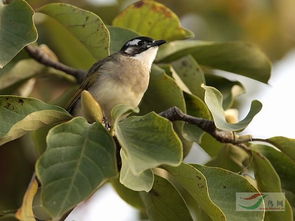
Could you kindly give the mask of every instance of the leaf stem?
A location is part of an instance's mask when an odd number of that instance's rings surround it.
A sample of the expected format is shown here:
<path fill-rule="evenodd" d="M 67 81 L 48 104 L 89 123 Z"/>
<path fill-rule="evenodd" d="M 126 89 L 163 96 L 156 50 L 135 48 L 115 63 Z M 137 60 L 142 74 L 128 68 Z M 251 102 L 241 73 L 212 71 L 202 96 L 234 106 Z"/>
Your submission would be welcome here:
<path fill-rule="evenodd" d="M 40 63 L 47 66 L 52 67 L 56 69 L 64 72 L 76 78 L 78 83 L 81 83 L 86 75 L 87 73 L 86 71 L 78 69 L 73 68 L 62 63 L 57 61 L 52 60 L 41 48 L 36 46 L 30 45 L 29 45 L 25 47 L 26 50 L 31 57 Z"/>

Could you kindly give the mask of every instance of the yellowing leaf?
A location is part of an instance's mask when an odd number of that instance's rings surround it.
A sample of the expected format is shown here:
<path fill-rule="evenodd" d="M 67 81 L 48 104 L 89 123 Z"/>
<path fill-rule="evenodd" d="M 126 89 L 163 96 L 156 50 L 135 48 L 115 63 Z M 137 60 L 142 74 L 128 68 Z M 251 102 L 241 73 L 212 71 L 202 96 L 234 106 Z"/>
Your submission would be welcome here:
<path fill-rule="evenodd" d="M 31 131 L 36 130 L 44 126 L 54 124 L 71 118 L 70 114 L 66 112 L 63 108 L 54 105 L 50 105 L 36 99 L 32 98 L 27 98 L 15 96 L 4 95 L 0 97 L 0 120 L 1 124 L 0 131 L 0 145 L 20 137 L 27 132 Z"/>
<path fill-rule="evenodd" d="M 17 218 L 22 221 L 35 221 L 35 218 L 32 207 L 33 203 L 33 200 L 38 189 L 38 184 L 35 178 L 34 178 L 29 185 L 29 186 L 24 196 L 21 208 L 17 210 L 16 217 Z"/>
<path fill-rule="evenodd" d="M 187 38 L 194 36 L 192 32 L 181 27 L 179 19 L 170 9 L 163 5 L 155 1 L 143 0 L 137 2 L 133 4 L 128 7 L 117 16 L 113 21 L 113 25 L 116 26 L 133 30 L 139 34 L 149 36 L 155 39 L 163 39 L 168 41 Z"/>

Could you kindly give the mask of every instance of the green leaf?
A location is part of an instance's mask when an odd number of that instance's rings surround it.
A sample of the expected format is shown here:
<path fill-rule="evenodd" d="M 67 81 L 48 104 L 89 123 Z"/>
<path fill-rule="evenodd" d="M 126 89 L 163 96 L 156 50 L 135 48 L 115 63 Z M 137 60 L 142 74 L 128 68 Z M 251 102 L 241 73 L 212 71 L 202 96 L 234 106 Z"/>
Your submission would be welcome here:
<path fill-rule="evenodd" d="M 179 19 L 176 14 L 172 12 L 169 8 L 157 2 L 153 1 L 146 0 L 142 0 L 135 3 L 131 5 L 121 12 L 113 21 L 113 25 L 116 26 L 133 30 L 141 35 L 149 36 L 155 39 L 162 39 L 170 41 L 180 39 L 189 38 L 194 36 L 192 32 L 183 28 L 180 23 Z"/>
<path fill-rule="evenodd" d="M 262 106 L 260 102 L 256 100 L 252 101 L 251 107 L 249 112 L 245 118 L 237 123 L 233 124 L 228 123 L 225 118 L 224 111 L 222 103 L 223 99 L 222 95 L 216 88 L 208 86 L 202 86 L 205 90 L 205 101 L 213 117 L 216 127 L 222 130 L 234 131 L 238 131 L 242 130 L 247 127 L 257 113 L 261 110 Z"/>
<path fill-rule="evenodd" d="M 250 147 L 253 147 L 255 151 L 256 151 L 262 154 L 269 160 L 279 176 L 281 181 L 282 189 L 291 205 L 293 205 L 293 215 L 295 211 L 294 205 L 295 207 L 295 188 L 294 184 L 295 180 L 295 165 L 294 161 L 287 156 L 283 153 L 269 146 L 263 145 L 255 144 Z"/>
<path fill-rule="evenodd" d="M 175 166 L 180 164 L 183 156 L 182 153 L 182 146 L 180 141 L 173 129 L 171 122 L 153 112 L 152 112 L 143 116 L 133 116 L 120 121 L 116 124 L 115 132 L 128 160 L 129 167 L 133 174 L 138 175 L 144 171 L 165 164 Z"/>
<path fill-rule="evenodd" d="M 111 180 L 111 183 L 113 187 L 121 198 L 130 205 L 142 211 L 146 210 L 145 209 L 145 207 L 139 194 L 141 192 L 130 190 L 132 189 L 127 188 L 123 185 L 120 183 L 118 178 L 116 178 Z"/>
<path fill-rule="evenodd" d="M 240 147 L 236 146 L 232 144 L 225 144 L 219 152 L 217 156 L 207 163 L 205 164 L 208 166 L 218 167 L 235 172 L 240 172 L 249 165 L 249 156 L 247 152 Z"/>
<path fill-rule="evenodd" d="M 47 125 L 55 124 L 64 120 L 70 119 L 71 116 L 63 109 L 59 107 L 54 105 L 50 105 L 36 99 L 32 98 L 27 98 L 15 96 L 6 96 L 2 95 L 0 98 L 0 120 L 1 124 L 0 131 L 0 145 L 20 137 L 27 132 L 36 130 Z"/>
<path fill-rule="evenodd" d="M 45 67 L 39 63 L 32 59 L 23 59 L 18 62 L 8 71 L 0 75 L 0 90 L 11 86 L 24 81 L 33 77 L 40 73 L 41 73 L 41 71 L 45 69 Z"/>
<path fill-rule="evenodd" d="M 0 59 L 0 68 L 3 68 L 12 58 L 16 56 L 18 52 L 24 48 L 27 45 L 37 40 L 38 35 L 32 19 L 34 12 L 32 8 L 23 0 L 13 0 L 10 4 L 6 5 L 0 4 L 0 18 L 1 22 L 0 37 L 0 52 L 1 50 Z"/>
<path fill-rule="evenodd" d="M 109 55 L 110 39 L 109 32 L 107 28 L 102 21 L 97 15 L 93 13 L 76 7 L 68 4 L 60 3 L 51 3 L 42 7 L 37 11 L 45 14 L 49 16 L 66 29 L 68 33 L 70 33 L 71 37 L 76 39 L 77 44 L 83 47 L 84 58 L 82 59 L 89 61 L 88 68 L 96 61 L 106 57 Z M 70 49 L 70 48 L 66 50 L 68 54 Z"/>
<path fill-rule="evenodd" d="M 213 202 L 221 209 L 225 216 L 227 220 L 232 221 L 251 220 L 255 220 L 259 221 L 263 220 L 264 215 L 264 211 L 252 211 L 247 213 L 236 210 L 236 193 L 241 192 L 249 192 L 258 193 L 258 191 L 243 177 L 237 174 L 220 168 L 208 167 L 200 165 L 192 165 L 199 170 L 206 178 L 208 187 L 209 194 Z M 209 216 L 212 214 L 208 214 Z"/>
<path fill-rule="evenodd" d="M 253 161 L 255 178 L 257 182 L 258 187 L 261 192 L 282 192 L 281 186 L 281 182 L 279 177 L 275 170 L 269 161 L 261 154 L 257 152 L 253 151 Z M 293 216 L 291 207 L 287 199 L 285 201 L 285 210 L 283 211 L 266 211 L 266 220 L 293 220 Z"/>
<path fill-rule="evenodd" d="M 144 114 L 153 111 L 159 113 L 171 107 L 176 106 L 186 113 L 185 101 L 184 100 L 183 94 L 181 90 L 176 83 L 173 78 L 172 78 L 165 73 L 163 69 L 159 68 L 157 65 L 153 65 L 150 77 L 149 87 L 145 93 L 140 105 L 140 114 Z M 184 154 L 188 153 L 192 145 L 192 141 L 188 141 L 182 137 L 184 122 L 173 122 L 174 129 L 177 133 L 183 144 L 183 148 Z"/>
<path fill-rule="evenodd" d="M 144 204 L 146 208 L 146 212 L 148 216 L 150 221 L 176 221 L 183 220 L 188 221 L 193 220 L 186 205 L 183 199 L 179 193 L 171 183 L 163 178 L 155 175 L 154 187 L 147 193 L 145 192 L 141 192 L 140 195 Z"/>
<path fill-rule="evenodd" d="M 221 43 L 213 42 L 195 41 L 192 40 L 188 41 L 174 41 L 162 46 L 159 51 L 156 60 L 162 62 L 170 62 L 188 54 L 191 54 L 199 64 L 211 67 L 211 68 L 223 70 L 243 75 L 250 78 L 266 83 L 270 79 L 271 65 L 269 60 L 261 50 L 251 44 L 242 42 L 229 42 Z"/>
<path fill-rule="evenodd" d="M 133 38 L 138 36 L 138 34 L 134 32 L 127 29 L 121 28 L 120 27 L 108 26 L 108 29 L 110 33 L 110 37 L 111 41 L 110 42 L 110 46 L 111 54 L 112 54 L 119 51 L 126 42 Z"/>
<path fill-rule="evenodd" d="M 115 144 L 112 138 L 101 124 L 97 123 L 92 124 L 88 124 L 84 118 L 75 118 L 68 122 L 58 125 L 50 130 L 47 137 L 47 149 L 37 162 L 36 167 L 36 172 L 41 184 L 41 195 L 43 205 L 53 218 L 59 218 L 68 211 L 80 202 L 88 197 L 107 179 L 116 175 L 117 171 L 115 153 Z"/>
<path fill-rule="evenodd" d="M 217 221 L 222 221 L 226 220 L 225 215 L 222 211 L 210 198 L 208 190 L 207 181 L 204 175 L 197 169 L 190 165 L 186 164 L 182 164 L 177 167 L 171 167 L 165 166 L 164 169 L 168 171 L 171 175 L 172 181 L 179 185 L 196 201 L 201 208 L 203 210 L 209 215 L 212 220 Z"/>
<path fill-rule="evenodd" d="M 137 113 L 139 112 L 139 108 L 137 107 L 135 108 L 125 104 L 117 104 L 111 111 L 111 115 L 112 119 L 114 122 L 114 128 L 118 122 L 122 119 L 126 117 L 130 114 L 133 113 Z"/>
<path fill-rule="evenodd" d="M 187 114 L 197 117 L 207 119 L 211 119 L 211 116 L 209 110 L 205 104 L 199 97 L 185 93 L 184 94 L 185 100 L 186 102 Z M 183 130 L 183 136 L 188 140 L 193 141 L 199 143 L 201 143 L 202 136 L 203 136 L 205 132 L 195 125 L 190 124 L 185 122 Z"/>
<path fill-rule="evenodd" d="M 224 145 L 224 143 L 221 143 L 214 138 L 210 135 L 207 133 L 205 133 L 205 134 L 202 138 L 200 146 L 212 157 L 214 157 L 219 154 Z"/>
<path fill-rule="evenodd" d="M 232 81 L 220 76 L 209 74 L 207 74 L 206 77 L 206 83 L 207 85 L 212 86 L 219 90 L 222 93 L 223 97 L 223 101 L 222 103 L 225 110 L 232 107 L 233 103 L 234 105 L 235 98 L 244 93 L 245 93 L 245 89 L 243 85 L 238 81 Z"/>
<path fill-rule="evenodd" d="M 171 107 L 176 106 L 186 113 L 186 108 L 183 93 L 174 80 L 174 79 L 167 75 L 164 70 L 160 68 L 156 65 L 153 65 L 150 77 L 149 87 L 145 93 L 140 105 L 140 114 L 144 114 L 153 111 L 159 113 Z M 173 122 L 174 129 L 178 135 L 182 142 L 183 148 L 184 156 L 188 153 L 192 145 L 192 141 L 187 141 L 182 135 L 184 122 Z"/>
<path fill-rule="evenodd" d="M 202 70 L 198 64 L 191 55 L 187 55 L 187 56 L 181 58 L 171 63 L 178 76 L 179 76 L 185 85 L 187 86 L 191 93 L 201 98 L 205 97 L 204 96 L 204 91 L 200 85 L 205 84 L 205 80 L 203 71 Z"/>
<path fill-rule="evenodd" d="M 279 149 L 288 156 L 295 161 L 295 139 L 283 137 L 281 136 L 276 136 L 278 137 L 273 137 L 266 140 L 268 141 L 273 145 Z"/>
<path fill-rule="evenodd" d="M 148 169 L 140 173 L 136 174 L 132 171 L 131 167 L 133 166 L 130 157 L 128 156 L 127 155 L 123 149 L 121 149 L 120 154 L 122 163 L 122 167 L 120 173 L 120 183 L 127 187 L 128 188 L 135 191 L 146 191 L 146 192 L 150 191 L 153 185 L 154 179 L 154 175 L 151 169 Z"/>
<path fill-rule="evenodd" d="M 141 115 L 152 111 L 159 113 L 171 107 L 175 106 L 179 107 L 182 111 L 186 112 L 185 103 L 184 98 L 182 92 L 175 82 L 173 78 L 169 77 L 164 71 L 164 70 L 160 68 L 156 65 L 153 65 L 150 77 L 149 87 L 145 93 L 142 101 L 140 105 Z"/>

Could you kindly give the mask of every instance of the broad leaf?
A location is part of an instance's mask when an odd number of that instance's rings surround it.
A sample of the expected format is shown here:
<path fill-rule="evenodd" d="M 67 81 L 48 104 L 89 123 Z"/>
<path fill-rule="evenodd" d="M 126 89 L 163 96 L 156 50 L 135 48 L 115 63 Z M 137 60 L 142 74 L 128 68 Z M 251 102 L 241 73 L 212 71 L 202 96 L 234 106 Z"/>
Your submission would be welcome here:
<path fill-rule="evenodd" d="M 279 149 L 292 159 L 295 161 L 295 139 L 283 137 L 281 136 L 277 136 L 279 137 L 274 137 L 267 139 L 270 143 Z"/>
<path fill-rule="evenodd" d="M 138 175 L 147 170 L 158 166 L 164 164 L 175 166 L 179 165 L 182 159 L 182 146 L 180 141 L 173 129 L 172 125 L 173 124 L 166 119 L 161 117 L 153 112 L 152 112 L 143 116 L 133 116 L 120 121 L 117 124 L 115 130 L 116 135 L 128 159 L 128 165 L 133 174 Z"/>
<path fill-rule="evenodd" d="M 47 136 L 47 149 L 38 161 L 36 165 L 36 172 L 40 181 L 42 186 L 41 193 L 41 199 L 44 206 L 53 218 L 57 218 L 61 216 L 80 202 L 88 197 L 107 179 L 116 175 L 117 171 L 115 153 L 115 145 L 113 140 L 104 127 L 98 123 L 90 124 L 83 118 L 79 117 L 55 127 L 50 130 Z"/>
<path fill-rule="evenodd" d="M 173 79 L 165 73 L 163 69 L 159 68 L 157 65 L 153 65 L 150 77 L 150 81 L 149 86 L 147 90 L 144 95 L 143 99 L 140 105 L 141 115 L 152 111 L 159 113 L 171 107 L 175 106 L 179 107 L 182 111 L 186 112 L 184 98 L 182 92 Z"/>
<path fill-rule="evenodd" d="M 140 197 L 140 192 L 131 190 L 132 189 L 127 188 L 123 185 L 120 183 L 118 178 L 116 178 L 111 180 L 111 183 L 113 187 L 121 198 L 130 205 L 142 211 L 144 211 L 144 205 L 141 198 Z"/>
<path fill-rule="evenodd" d="M 42 7 L 37 11 L 45 14 L 49 16 L 65 28 L 72 38 L 76 39 L 76 43 L 83 48 L 84 60 L 88 61 L 88 68 L 96 61 L 101 59 L 109 55 L 110 38 L 108 30 L 102 21 L 97 15 L 93 13 L 76 7 L 68 4 L 60 3 L 51 3 Z M 70 47 L 65 50 L 69 53 Z"/>
<path fill-rule="evenodd" d="M 114 126 L 122 119 L 126 117 L 130 114 L 133 113 L 137 113 L 139 112 L 139 108 L 137 106 L 136 108 L 129 106 L 131 105 L 122 104 L 118 104 L 112 109 L 111 114 L 112 119 L 114 122 Z"/>
<path fill-rule="evenodd" d="M 264 156 L 257 152 L 253 151 L 253 158 L 254 170 L 255 178 L 257 182 L 259 190 L 262 192 L 282 192 L 281 186 L 281 182 L 279 177 L 275 170 L 269 161 Z M 289 220 L 291 221 L 293 219 L 293 215 L 291 207 L 287 199 L 285 201 L 285 210 L 283 211 L 267 211 L 266 214 L 266 219 L 271 221 L 274 220 Z"/>
<path fill-rule="evenodd" d="M 121 149 L 120 154 L 122 163 L 122 167 L 120 173 L 120 183 L 127 187 L 128 188 L 135 191 L 146 191 L 146 192 L 150 191 L 153 185 L 154 179 L 154 175 L 151 169 L 148 169 L 140 173 L 136 174 L 132 171 L 131 167 L 133 166 L 130 157 L 126 155 L 123 149 Z"/>
<path fill-rule="evenodd" d="M 163 178 L 155 175 L 155 179 L 153 187 L 148 193 L 145 192 L 141 192 L 140 195 L 144 204 L 146 208 L 146 212 L 148 216 L 150 221 L 176 221 L 183 220 L 188 221 L 192 220 L 190 213 L 183 199 L 179 193 L 171 183 Z"/>
<path fill-rule="evenodd" d="M 159 113 L 171 107 L 176 106 L 186 113 L 185 101 L 184 100 L 183 93 L 174 80 L 174 79 L 167 75 L 164 70 L 160 68 L 156 65 L 153 65 L 150 77 L 150 81 L 149 86 L 144 96 L 140 105 L 140 113 L 143 114 L 148 113 L 152 111 Z M 177 133 L 183 144 L 183 148 L 184 154 L 188 153 L 192 145 L 192 141 L 188 141 L 182 137 L 183 128 L 184 122 L 173 122 L 174 129 Z"/>
<path fill-rule="evenodd" d="M 15 64 L 10 70 L 0 75 L 0 90 L 11 86 L 17 83 L 22 82 L 23 82 L 28 79 L 35 76 L 40 73 L 43 69 L 44 71 L 44 66 L 32 59 L 23 59 Z"/>
<path fill-rule="evenodd" d="M 16 216 L 19 220 L 24 221 L 34 221 L 36 220 L 34 215 L 32 205 L 33 207 L 33 201 L 38 189 L 38 184 L 36 179 L 34 178 L 33 178 L 29 185 L 29 186 L 24 196 L 21 208 L 17 210 Z"/>
<path fill-rule="evenodd" d="M 262 154 L 269 160 L 279 176 L 281 181 L 282 189 L 291 205 L 293 205 L 293 213 L 294 215 L 295 207 L 294 209 L 295 203 L 295 185 L 294 187 L 295 179 L 295 165 L 294 161 L 287 156 L 283 153 L 269 146 L 256 144 L 252 146 L 256 152 L 257 151 Z"/>
<path fill-rule="evenodd" d="M 205 133 L 205 134 L 202 138 L 200 146 L 212 157 L 213 157 L 217 156 L 223 147 L 224 145 L 224 143 L 221 143 L 214 138 L 210 135 L 207 133 Z"/>
<path fill-rule="evenodd" d="M 165 166 L 164 169 L 168 171 L 171 176 L 173 182 L 180 186 L 197 202 L 201 209 L 205 211 L 209 215 L 212 220 L 217 221 L 222 221 L 226 220 L 225 215 L 222 211 L 210 198 L 208 190 L 207 181 L 204 175 L 198 170 L 192 166 L 187 164 L 182 164 L 177 167 L 169 167 Z"/>
<path fill-rule="evenodd" d="M 252 220 L 259 221 L 263 220 L 264 215 L 264 211 L 252 211 L 247 213 L 236 210 L 236 193 L 241 192 L 253 192 L 253 194 L 258 193 L 258 191 L 243 177 L 237 174 L 220 168 L 208 167 L 200 165 L 192 165 L 196 168 L 206 177 L 208 188 L 209 194 L 213 202 L 221 209 L 225 216 L 227 220 L 231 221 Z M 207 214 L 207 215 L 211 216 L 211 214 Z"/>
<path fill-rule="evenodd" d="M 1 124 L 0 131 L 0 145 L 20 137 L 27 132 L 36 130 L 44 126 L 48 125 L 55 124 L 64 120 L 70 119 L 71 116 L 63 109 L 59 107 L 54 105 L 50 105 L 36 99 L 32 98 L 26 98 L 15 96 L 6 96 L 2 95 L 4 96 L 0 96 L 0 120 Z"/>
<path fill-rule="evenodd" d="M 225 109 L 231 108 L 237 96 L 238 97 L 240 95 L 245 93 L 245 89 L 243 85 L 238 81 L 232 81 L 220 76 L 211 74 L 207 74 L 206 77 L 206 83 L 208 86 L 212 86 L 219 90 L 222 93 L 223 97 L 223 102 L 222 104 L 224 109 L 227 110 Z"/>
<path fill-rule="evenodd" d="M 249 159 L 249 154 L 244 150 L 240 147 L 232 144 L 225 144 L 219 152 L 218 155 L 211 160 L 205 165 L 210 166 L 218 167 L 235 172 L 240 172 L 250 164 Z"/>
<path fill-rule="evenodd" d="M 245 118 L 237 123 L 233 124 L 228 123 L 225 118 L 223 106 L 222 101 L 223 103 L 223 97 L 221 93 L 215 88 L 208 86 L 203 86 L 205 90 L 205 101 L 208 107 L 212 114 L 216 127 L 223 130 L 234 131 L 238 131 L 242 130 L 247 127 L 257 113 L 261 110 L 262 106 L 260 102 L 256 100 L 252 101 L 251 107 L 249 112 Z"/>
<path fill-rule="evenodd" d="M 197 117 L 207 119 L 211 119 L 211 116 L 209 111 L 206 105 L 205 104 L 199 97 L 185 93 L 184 94 L 185 100 L 186 102 L 187 114 Z M 185 122 L 183 130 L 183 136 L 187 139 L 195 142 L 200 143 L 203 136 L 205 132 L 195 125 L 190 124 Z"/>
<path fill-rule="evenodd" d="M 263 52 L 256 47 L 250 44 L 241 42 L 230 42 L 222 43 L 198 41 L 194 41 L 174 41 L 162 46 L 160 49 L 156 60 L 162 62 L 170 62 L 178 59 L 188 54 L 191 54 L 199 64 L 211 67 L 211 68 L 223 70 L 243 75 L 250 78 L 266 83 L 270 79 L 271 66 L 270 62 Z"/>
<path fill-rule="evenodd" d="M 110 33 L 110 37 L 111 41 L 110 42 L 110 46 L 111 54 L 119 51 L 126 42 L 133 38 L 139 36 L 136 33 L 127 29 L 121 28 L 120 27 L 108 26 L 108 29 Z"/>
<path fill-rule="evenodd" d="M 179 19 L 172 11 L 165 6 L 161 4 L 154 1 L 145 0 L 141 0 L 133 4 L 128 7 L 117 16 L 113 21 L 113 25 L 124 28 L 130 29 L 141 35 L 149 36 L 155 39 L 163 39 L 168 41 L 187 38 L 194 36 L 192 32 L 181 27 Z"/>
<path fill-rule="evenodd" d="M 204 96 L 204 91 L 200 85 L 205 84 L 205 80 L 203 71 L 202 70 L 198 64 L 191 55 L 187 55 L 187 56 L 181 58 L 171 63 L 173 67 L 177 74 L 188 88 L 192 94 L 193 94 L 201 98 L 205 97 Z"/>
<path fill-rule="evenodd" d="M 13 0 L 10 4 L 6 5 L 0 4 L 0 18 L 1 22 L 0 37 L 0 52 L 1 50 L 0 59 L 0 68 L 3 68 L 12 58 L 16 56 L 18 52 L 24 48 L 27 45 L 37 40 L 38 35 L 35 27 L 33 23 L 32 17 L 34 13 L 33 9 L 23 0 Z"/>

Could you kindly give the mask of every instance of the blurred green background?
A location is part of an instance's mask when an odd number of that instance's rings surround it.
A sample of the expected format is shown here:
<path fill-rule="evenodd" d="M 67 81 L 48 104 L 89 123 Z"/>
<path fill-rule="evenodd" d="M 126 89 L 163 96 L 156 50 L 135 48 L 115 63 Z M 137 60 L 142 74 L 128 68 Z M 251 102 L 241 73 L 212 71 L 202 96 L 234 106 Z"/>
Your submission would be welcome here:
<path fill-rule="evenodd" d="M 158 2 L 165 4 L 180 17 L 183 26 L 191 30 L 195 33 L 195 38 L 201 40 L 224 41 L 234 41 L 239 40 L 251 42 L 259 46 L 268 56 L 274 62 L 280 60 L 283 56 L 295 47 L 295 0 L 289 0 L 180 0 L 159 0 Z M 31 178 L 34 162 L 38 154 L 32 156 L 33 145 L 30 138 L 31 134 L 0 147 L 0 216 L 3 214 L 13 212 L 20 206 L 23 194 Z M 61 61 L 71 66 L 84 69 L 88 68 L 89 64 L 83 62 L 83 53 L 76 54 L 68 53 L 67 48 L 80 47 L 75 44 L 74 40 L 69 38 L 67 33 L 46 17 L 37 14 L 35 17 L 39 34 L 38 44 L 47 44 L 54 52 Z M 124 8 L 135 1 L 125 0 L 114 0 L 94 1 L 78 0 L 74 1 L 28 0 L 27 2 L 35 9 L 52 2 L 62 2 L 69 3 L 87 10 L 89 10 L 99 15 L 105 23 L 110 25 L 114 17 Z M 54 102 L 66 89 L 75 85 L 73 82 L 60 76 L 57 78 L 50 78 L 47 74 L 36 79 L 35 86 L 31 95 L 48 102 Z M 17 62 L 18 57 L 23 57 L 18 55 L 12 62 Z M 42 141 L 40 143 L 42 147 Z"/>

